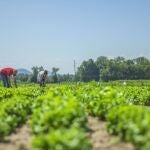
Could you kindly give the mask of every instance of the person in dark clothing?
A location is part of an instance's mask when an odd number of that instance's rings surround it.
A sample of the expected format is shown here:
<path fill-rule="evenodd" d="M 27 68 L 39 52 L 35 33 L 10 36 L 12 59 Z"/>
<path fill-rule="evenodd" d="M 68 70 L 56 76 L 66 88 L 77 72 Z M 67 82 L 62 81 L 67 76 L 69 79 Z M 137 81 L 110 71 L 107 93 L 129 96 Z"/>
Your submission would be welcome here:
<path fill-rule="evenodd" d="M 38 84 L 39 83 L 41 87 L 44 86 L 46 86 L 46 81 L 48 77 L 48 71 L 46 70 L 42 71 L 41 70 L 38 74 L 37 79 Z"/>

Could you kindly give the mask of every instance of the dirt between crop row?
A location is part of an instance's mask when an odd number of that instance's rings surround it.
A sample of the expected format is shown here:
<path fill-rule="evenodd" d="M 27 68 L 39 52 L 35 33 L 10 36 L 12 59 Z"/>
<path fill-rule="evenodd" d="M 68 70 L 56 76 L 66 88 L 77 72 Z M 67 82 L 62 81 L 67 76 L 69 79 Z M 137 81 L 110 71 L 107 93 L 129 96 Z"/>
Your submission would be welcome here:
<path fill-rule="evenodd" d="M 134 150 L 134 148 L 132 144 L 127 143 L 120 141 L 118 137 L 113 136 L 109 134 L 108 133 L 106 127 L 106 122 L 102 121 L 101 122 L 98 118 L 92 117 L 88 117 L 88 125 L 91 131 L 89 132 L 88 136 L 89 136 L 91 141 L 93 145 L 93 150 Z"/>
<path fill-rule="evenodd" d="M 19 128 L 16 129 L 16 132 L 11 134 L 10 136 L 6 137 L 4 141 L 2 142 L 0 142 L 0 150 L 30 150 L 30 147 L 31 143 L 30 145 L 31 138 L 30 129 L 28 125 L 26 124 L 25 124 Z"/>
<path fill-rule="evenodd" d="M 118 138 L 107 133 L 106 127 L 106 123 L 102 121 L 101 122 L 98 118 L 92 117 L 88 117 L 88 124 L 90 131 L 88 132 L 88 136 L 90 139 L 93 145 L 93 150 L 134 150 L 134 146 L 128 143 L 125 143 L 119 140 Z M 24 124 L 24 125 L 17 129 L 16 128 L 16 132 L 7 137 L 6 138 L 4 142 L 0 142 L 0 150 L 30 150 L 31 142 L 31 130 L 27 124 Z"/>

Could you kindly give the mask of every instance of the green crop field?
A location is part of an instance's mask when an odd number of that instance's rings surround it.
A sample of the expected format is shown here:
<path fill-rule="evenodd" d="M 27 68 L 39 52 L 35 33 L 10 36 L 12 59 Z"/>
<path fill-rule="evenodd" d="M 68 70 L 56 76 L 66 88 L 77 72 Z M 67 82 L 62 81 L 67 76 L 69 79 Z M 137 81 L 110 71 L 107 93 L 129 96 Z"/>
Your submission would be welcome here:
<path fill-rule="evenodd" d="M 0 88 L 0 145 L 13 133 L 24 124 L 28 124 L 31 131 L 31 143 L 30 149 L 33 150 L 93 150 L 93 145 L 87 135 L 89 128 L 87 124 L 88 116 L 98 117 L 100 119 L 106 122 L 108 134 L 117 135 L 121 140 L 132 143 L 136 149 L 143 150 L 150 150 L 150 111 L 149 107 L 150 103 L 150 89 L 149 82 L 145 81 L 141 82 L 134 81 L 133 83 L 130 81 L 125 85 L 118 81 L 119 82 L 103 83 L 99 82 L 83 83 L 76 83 L 58 84 L 48 85 L 44 89 L 35 84 L 23 85 L 18 88 L 12 88 L 8 89 L 1 87 Z"/>

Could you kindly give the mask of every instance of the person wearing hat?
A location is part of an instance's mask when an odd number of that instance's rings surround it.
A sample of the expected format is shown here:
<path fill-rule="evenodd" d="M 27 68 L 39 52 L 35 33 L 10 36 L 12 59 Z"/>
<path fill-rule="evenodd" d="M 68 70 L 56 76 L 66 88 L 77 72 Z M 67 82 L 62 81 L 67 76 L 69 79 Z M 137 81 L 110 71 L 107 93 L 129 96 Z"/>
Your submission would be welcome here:
<path fill-rule="evenodd" d="M 10 76 L 11 77 L 12 76 L 13 77 L 13 81 L 16 88 L 17 87 L 16 78 L 17 70 L 13 68 L 4 68 L 0 70 L 0 75 L 3 82 L 4 87 L 8 88 L 12 87 L 11 82 Z"/>

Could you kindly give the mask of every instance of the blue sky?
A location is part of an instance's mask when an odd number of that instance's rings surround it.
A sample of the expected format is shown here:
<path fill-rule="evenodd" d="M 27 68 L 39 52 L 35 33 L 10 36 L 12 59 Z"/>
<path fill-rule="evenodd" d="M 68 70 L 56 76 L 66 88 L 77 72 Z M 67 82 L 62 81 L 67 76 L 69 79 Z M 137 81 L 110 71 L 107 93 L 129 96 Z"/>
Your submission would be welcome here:
<path fill-rule="evenodd" d="M 150 58 L 150 0 L 23 0 L 0 0 L 0 67 L 11 66 L 18 68 L 25 68 L 29 69 L 33 66 L 37 65 L 41 65 L 49 70 L 53 67 L 60 67 L 60 73 L 73 73 L 73 60 L 75 59 L 78 67 L 82 61 L 91 58 L 95 59 L 99 56 L 106 56 L 111 57 L 122 56 L 128 58 L 133 58 L 141 56 L 146 56 Z"/>

